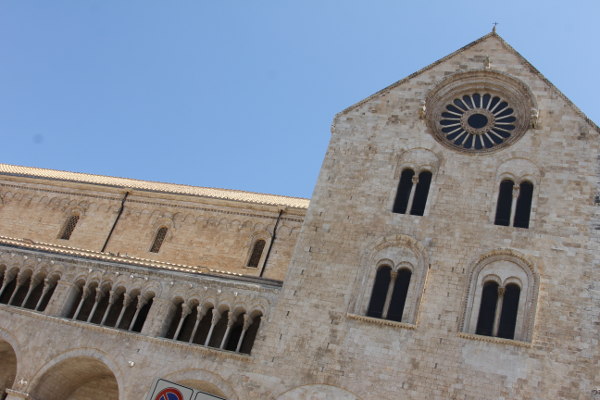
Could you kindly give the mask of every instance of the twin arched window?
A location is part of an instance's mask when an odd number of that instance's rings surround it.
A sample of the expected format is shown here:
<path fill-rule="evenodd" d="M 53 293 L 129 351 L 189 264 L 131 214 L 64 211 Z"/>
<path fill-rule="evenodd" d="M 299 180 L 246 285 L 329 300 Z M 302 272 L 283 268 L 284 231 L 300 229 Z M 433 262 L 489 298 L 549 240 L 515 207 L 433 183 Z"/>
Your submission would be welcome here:
<path fill-rule="evenodd" d="M 500 286 L 496 281 L 486 281 L 483 286 L 480 306 L 475 334 L 511 339 L 514 339 L 518 311 L 520 292 L 520 287 L 514 283 L 507 284 L 504 288 Z"/>
<path fill-rule="evenodd" d="M 494 225 L 511 226 L 522 228 L 528 228 L 529 224 L 534 187 L 532 183 L 526 180 L 521 181 L 517 186 L 511 179 L 504 179 L 500 184 Z"/>
<path fill-rule="evenodd" d="M 533 266 L 520 257 L 515 256 L 511 251 L 497 251 L 497 255 L 484 256 L 481 262 L 474 266 L 471 275 L 467 298 L 463 324 L 463 331 L 467 333 L 523 341 L 530 341 L 533 327 L 539 282 L 539 278 L 533 270 Z"/>
<path fill-rule="evenodd" d="M 367 311 L 367 316 L 401 322 L 405 306 L 412 274 L 411 270 L 407 268 L 403 268 L 397 271 L 392 271 L 391 267 L 387 265 L 383 265 L 377 271 L 369 305 Z"/>
<path fill-rule="evenodd" d="M 415 215 L 420 216 L 424 215 L 427 199 L 432 177 L 431 171 L 421 171 L 417 177 L 413 169 L 407 168 L 402 171 L 392 211 L 395 213 L 406 214 L 408 210 L 410 215 Z"/>

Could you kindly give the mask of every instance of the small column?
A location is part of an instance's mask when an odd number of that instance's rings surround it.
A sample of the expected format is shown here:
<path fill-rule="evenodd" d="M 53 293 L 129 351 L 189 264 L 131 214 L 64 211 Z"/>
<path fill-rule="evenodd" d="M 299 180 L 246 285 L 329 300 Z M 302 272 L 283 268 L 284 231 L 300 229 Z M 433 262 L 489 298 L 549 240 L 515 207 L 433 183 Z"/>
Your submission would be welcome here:
<path fill-rule="evenodd" d="M 14 290 L 10 298 L 7 303 L 9 306 L 13 302 L 14 298 L 20 289 L 24 282 L 23 281 L 23 275 L 21 274 L 20 273 L 17 277 L 17 282 Z M 25 277 L 25 281 L 27 280 Z"/>
<path fill-rule="evenodd" d="M 215 308 L 214 307 L 213 311 L 211 323 L 211 326 L 208 333 L 205 341 L 204 346 L 208 346 L 213 333 L 215 327 L 221 318 L 221 313 Z"/>
<path fill-rule="evenodd" d="M 138 301 L 136 306 L 136 310 L 128 328 L 129 332 L 130 331 L 132 330 L 140 312 L 141 308 L 146 304 L 147 300 L 147 299 L 140 294 L 139 296 L 138 294 Z"/>
<path fill-rule="evenodd" d="M 235 352 L 239 352 L 243 342 L 246 333 L 248 329 L 251 325 L 253 321 L 251 317 L 246 313 L 244 316 L 243 326 L 241 334 L 237 344 Z"/>
<path fill-rule="evenodd" d="M 15 275 L 13 274 L 10 276 L 6 276 L 9 274 L 5 274 L 5 278 L 1 287 L 0 288 L 0 296 L 2 296 L 7 285 L 15 279 Z"/>
<path fill-rule="evenodd" d="M 494 321 L 492 333 L 492 336 L 497 337 L 498 333 L 499 326 L 501 313 L 502 311 L 503 298 L 505 291 L 505 287 L 498 287 L 498 291 L 497 292 L 498 294 L 496 308 L 494 317 Z"/>
<path fill-rule="evenodd" d="M 29 288 L 25 297 L 21 303 L 22 304 L 20 304 L 16 306 L 24 307 L 29 299 L 33 290 L 35 289 L 40 282 L 40 280 L 39 278 L 33 279 L 33 277 L 30 281 L 30 283 Z"/>
<path fill-rule="evenodd" d="M 77 308 L 71 319 L 76 320 L 78 316 L 85 301 L 89 295 L 90 291 L 89 287 L 85 286 L 83 289 L 81 298 Z"/>
<path fill-rule="evenodd" d="M 93 305 L 92 309 L 89 314 L 86 322 L 90 322 L 91 321 L 96 310 L 102 298 L 103 293 L 100 287 L 96 287 L 96 292 L 94 305 Z"/>
<path fill-rule="evenodd" d="M 397 271 L 392 271 L 390 272 L 391 276 L 390 283 L 389 283 L 386 295 L 386 297 L 384 305 L 382 312 L 382 318 L 387 319 L 387 313 L 388 313 L 394 288 L 398 273 Z"/>
<path fill-rule="evenodd" d="M 410 214 L 412 207 L 413 202 L 416 189 L 416 187 L 419 181 L 419 177 L 415 171 L 415 175 L 412 178 L 412 184 L 408 201 L 407 205 L 406 214 Z"/>
<path fill-rule="evenodd" d="M 124 293 L 123 301 L 123 305 L 116 323 L 115 328 L 119 329 L 122 319 L 127 308 L 131 301 L 131 296 L 126 293 Z"/>
<path fill-rule="evenodd" d="M 45 278 L 44 280 L 42 293 L 36 304 L 34 308 L 35 311 L 38 311 L 50 288 L 51 284 L 49 278 Z"/>
<path fill-rule="evenodd" d="M 190 338 L 188 342 L 193 343 L 194 338 L 197 332 L 198 327 L 201 321 L 204 317 L 205 316 L 207 311 L 205 307 L 203 306 L 198 305 L 197 308 L 197 312 L 196 319 Z"/>
<path fill-rule="evenodd" d="M 182 311 L 181 312 L 181 316 L 175 333 L 173 337 L 174 340 L 178 340 L 179 335 L 184 322 L 187 317 L 191 312 L 191 310 L 188 304 L 184 302 L 181 306 Z"/>
<path fill-rule="evenodd" d="M 231 313 L 230 312 L 231 317 L 228 320 L 227 327 L 219 348 L 222 349 L 224 348 L 227 341 L 232 328 L 234 325 L 237 319 L 237 317 Z"/>
<path fill-rule="evenodd" d="M 513 187 L 510 218 L 510 225 L 508 226 L 514 226 L 514 219 L 515 217 L 517 200 L 520 192 L 520 186 L 516 183 Z"/>
<path fill-rule="evenodd" d="M 108 304 L 101 321 L 99 325 L 104 325 L 112 307 L 114 303 L 115 299 L 115 292 L 114 290 L 110 290 Z"/>

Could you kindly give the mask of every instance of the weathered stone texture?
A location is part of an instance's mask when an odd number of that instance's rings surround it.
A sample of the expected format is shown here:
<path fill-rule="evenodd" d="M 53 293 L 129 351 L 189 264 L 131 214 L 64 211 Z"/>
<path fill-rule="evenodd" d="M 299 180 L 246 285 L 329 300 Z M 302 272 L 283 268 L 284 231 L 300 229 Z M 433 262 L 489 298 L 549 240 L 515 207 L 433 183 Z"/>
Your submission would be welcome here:
<path fill-rule="evenodd" d="M 5 278 L 15 271 L 30 271 L 30 277 L 61 278 L 44 312 L 0 303 L 0 358 L 0 386 L 13 389 L 8 398 L 58 399 L 48 388 L 70 380 L 73 390 L 55 389 L 65 399 L 97 399 L 94 389 L 72 375 L 79 368 L 87 378 L 118 387 L 119 399 L 143 399 L 155 378 L 169 379 L 231 399 L 539 399 L 591 399 L 600 387 L 600 280 L 598 195 L 599 191 L 599 129 L 494 32 L 335 116 L 331 139 L 309 209 L 131 190 L 104 253 L 100 253 L 117 217 L 126 189 L 12 176 L 0 176 L 0 262 Z M 502 74 L 523 84 L 537 110 L 519 110 L 521 116 L 532 112 L 532 126 L 515 143 L 496 151 L 475 154 L 449 148 L 434 138 L 425 105 L 432 90 L 459 72 Z M 164 338 L 180 302 L 207 304 L 224 311 L 263 314 L 251 355 Z M 70 318 L 65 310 L 71 307 L 80 284 L 119 288 L 143 297 L 155 296 L 140 333 Z M 480 272 L 501 280 L 508 276 L 520 285 L 521 293 L 514 339 L 474 334 L 481 296 Z M 412 269 L 411 282 L 402 322 L 366 316 L 379 265 Z M 494 225 L 500 181 L 507 178 L 534 183 L 529 229 Z M 432 180 L 424 216 L 392 213 L 401 172 L 406 167 L 431 171 Z M 254 240 L 264 238 L 271 252 L 261 280 L 265 253 L 258 268 L 246 268 Z M 74 210 L 82 216 L 69 241 L 57 239 L 63 223 Z M 158 228 L 169 228 L 159 253 L 148 252 Z M 487 90 L 484 78 L 478 90 Z"/>

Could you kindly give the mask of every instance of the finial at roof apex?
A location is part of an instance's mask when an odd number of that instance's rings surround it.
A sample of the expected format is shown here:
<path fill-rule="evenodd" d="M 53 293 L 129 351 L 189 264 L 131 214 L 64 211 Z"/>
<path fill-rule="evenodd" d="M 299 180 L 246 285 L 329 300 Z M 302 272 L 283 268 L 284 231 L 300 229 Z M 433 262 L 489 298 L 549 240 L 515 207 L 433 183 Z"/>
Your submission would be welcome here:
<path fill-rule="evenodd" d="M 492 33 L 496 33 L 496 27 L 498 24 L 498 22 L 494 22 L 493 24 Z"/>

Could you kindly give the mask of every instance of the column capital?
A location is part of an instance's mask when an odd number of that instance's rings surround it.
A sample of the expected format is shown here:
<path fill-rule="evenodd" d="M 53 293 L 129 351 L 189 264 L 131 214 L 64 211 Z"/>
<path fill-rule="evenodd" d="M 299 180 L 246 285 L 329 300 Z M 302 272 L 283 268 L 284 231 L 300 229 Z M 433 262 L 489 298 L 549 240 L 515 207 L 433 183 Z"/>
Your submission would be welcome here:
<path fill-rule="evenodd" d="M 519 184 L 515 184 L 513 187 L 512 192 L 513 197 L 518 197 L 520 191 L 520 187 Z"/>
<path fill-rule="evenodd" d="M 213 308 L 212 313 L 213 311 L 212 317 L 212 321 L 210 322 L 214 325 L 216 325 L 221 318 L 221 314 L 217 309 Z"/>
<path fill-rule="evenodd" d="M 245 313 L 243 317 L 243 330 L 247 330 L 250 326 L 252 324 L 253 320 L 248 313 Z"/>

